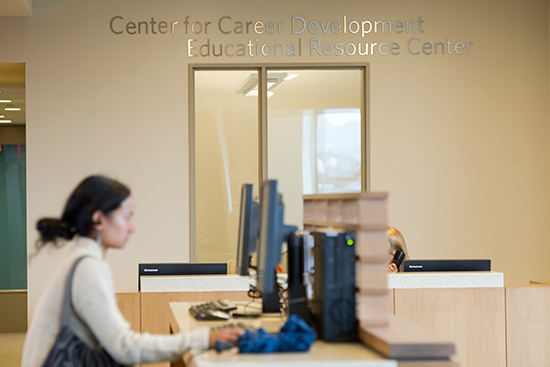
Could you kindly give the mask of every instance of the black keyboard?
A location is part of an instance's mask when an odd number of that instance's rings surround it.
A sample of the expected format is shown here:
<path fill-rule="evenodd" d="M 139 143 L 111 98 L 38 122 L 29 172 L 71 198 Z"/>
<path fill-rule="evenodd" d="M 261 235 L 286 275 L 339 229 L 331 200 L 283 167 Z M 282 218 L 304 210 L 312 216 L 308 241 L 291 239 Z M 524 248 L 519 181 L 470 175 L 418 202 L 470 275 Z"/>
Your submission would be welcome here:
<path fill-rule="evenodd" d="M 215 313 L 212 311 L 221 311 L 225 313 L 230 317 L 229 312 L 237 309 L 237 305 L 230 301 L 226 300 L 218 300 L 200 304 L 193 305 L 189 309 L 190 315 L 197 319 L 204 319 L 204 314 L 216 314 L 221 315 L 219 312 Z"/>

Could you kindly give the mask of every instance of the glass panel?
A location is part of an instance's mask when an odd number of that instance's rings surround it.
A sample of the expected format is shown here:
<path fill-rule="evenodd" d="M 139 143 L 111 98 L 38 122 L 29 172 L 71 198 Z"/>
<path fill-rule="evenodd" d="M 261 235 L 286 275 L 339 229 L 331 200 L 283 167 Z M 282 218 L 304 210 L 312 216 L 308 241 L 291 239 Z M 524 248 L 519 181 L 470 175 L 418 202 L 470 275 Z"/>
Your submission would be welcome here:
<path fill-rule="evenodd" d="M 0 145 L 0 269 L 0 290 L 27 289 L 26 252 L 26 154 L 25 145 Z"/>
<path fill-rule="evenodd" d="M 268 178 L 279 180 L 279 185 L 285 204 L 285 223 L 300 226 L 302 222 L 302 194 L 357 192 L 361 191 L 361 69 L 337 70 L 278 70 L 268 71 L 269 92 L 268 97 Z"/>
<path fill-rule="evenodd" d="M 244 182 L 255 184 L 255 193 L 258 188 L 259 166 L 258 97 L 254 90 L 257 85 L 258 75 L 257 71 L 241 70 L 207 71 L 195 71 L 195 194 L 196 201 L 195 208 L 196 228 L 195 236 L 196 262 L 224 262 L 236 258 L 241 186 Z"/>
<path fill-rule="evenodd" d="M 314 157 L 308 157 L 308 161 L 303 164 L 316 165 L 316 172 L 311 172 L 307 182 L 304 186 L 304 194 L 357 192 L 361 192 L 361 113 L 359 108 L 326 109 L 316 114 L 316 135 L 304 136 L 304 146 L 311 145 L 311 140 L 315 141 Z M 316 183 L 312 180 L 316 176 Z"/>

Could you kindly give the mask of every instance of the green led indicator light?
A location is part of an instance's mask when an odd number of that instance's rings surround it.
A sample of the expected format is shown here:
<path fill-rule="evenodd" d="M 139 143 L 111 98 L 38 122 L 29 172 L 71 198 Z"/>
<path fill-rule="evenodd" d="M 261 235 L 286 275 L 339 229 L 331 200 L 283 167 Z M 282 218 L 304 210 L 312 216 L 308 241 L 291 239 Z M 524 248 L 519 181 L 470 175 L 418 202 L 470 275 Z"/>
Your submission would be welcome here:
<path fill-rule="evenodd" d="M 354 242 L 352 239 L 348 239 L 347 242 L 348 245 L 351 246 L 355 243 Z"/>

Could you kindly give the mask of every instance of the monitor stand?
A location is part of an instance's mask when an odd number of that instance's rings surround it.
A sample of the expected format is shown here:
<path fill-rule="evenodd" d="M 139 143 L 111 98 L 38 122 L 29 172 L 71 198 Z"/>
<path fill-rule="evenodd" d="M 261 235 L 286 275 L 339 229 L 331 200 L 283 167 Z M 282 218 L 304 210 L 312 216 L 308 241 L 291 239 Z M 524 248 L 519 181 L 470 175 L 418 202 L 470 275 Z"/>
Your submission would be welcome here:
<path fill-rule="evenodd" d="M 297 235 L 295 232 L 289 235 L 287 243 L 288 245 L 288 312 L 290 315 L 295 314 L 299 316 L 307 323 L 311 326 L 313 323 L 312 316 L 308 304 L 306 288 L 303 279 L 303 275 L 305 271 L 304 248 L 304 236 Z"/>
<path fill-rule="evenodd" d="M 274 287 L 273 285 L 274 292 L 270 293 L 262 293 L 262 309 L 263 313 L 280 313 L 280 304 L 279 287 L 277 281 L 277 273 L 274 268 Z"/>

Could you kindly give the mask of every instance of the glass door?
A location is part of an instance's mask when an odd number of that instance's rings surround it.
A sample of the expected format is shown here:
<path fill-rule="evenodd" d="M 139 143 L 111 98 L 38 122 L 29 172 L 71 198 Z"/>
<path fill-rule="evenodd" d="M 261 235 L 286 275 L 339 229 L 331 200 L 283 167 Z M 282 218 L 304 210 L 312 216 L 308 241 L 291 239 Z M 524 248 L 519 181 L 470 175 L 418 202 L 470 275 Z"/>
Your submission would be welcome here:
<path fill-rule="evenodd" d="M 368 66 L 358 65 L 291 68 L 274 66 L 261 66 L 191 67 L 190 81 L 191 85 L 190 125 L 191 187 L 191 262 L 225 262 L 236 257 L 238 231 L 240 192 L 243 183 L 253 183 L 257 197 L 260 182 L 266 179 L 277 179 L 285 204 L 285 222 L 302 228 L 303 194 L 357 192 L 368 189 L 367 104 L 367 86 Z"/>

